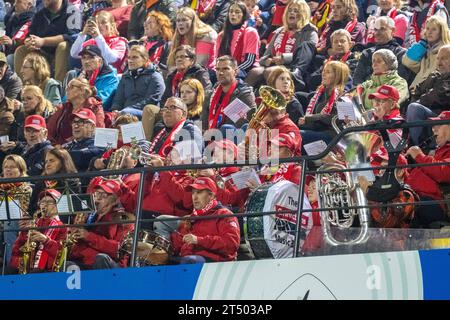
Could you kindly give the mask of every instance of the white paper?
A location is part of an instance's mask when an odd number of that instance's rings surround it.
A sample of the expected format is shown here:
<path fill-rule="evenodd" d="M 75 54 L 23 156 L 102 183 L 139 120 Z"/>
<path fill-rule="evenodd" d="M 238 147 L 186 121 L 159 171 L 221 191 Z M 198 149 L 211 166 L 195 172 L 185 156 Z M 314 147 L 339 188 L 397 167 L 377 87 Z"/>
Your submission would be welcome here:
<path fill-rule="evenodd" d="M 142 122 L 135 122 L 137 123 L 132 123 L 120 126 L 122 134 L 122 139 L 124 143 L 128 143 L 132 142 L 133 138 L 137 141 L 145 139 L 144 131 L 143 129 Z"/>
<path fill-rule="evenodd" d="M 196 160 L 202 158 L 202 155 L 198 147 L 197 143 L 193 140 L 186 140 L 188 141 L 183 141 L 176 143 L 174 147 L 178 152 L 179 156 L 182 161 L 187 160 Z"/>
<path fill-rule="evenodd" d="M 113 149 L 117 148 L 118 136 L 119 132 L 117 129 L 103 128 L 96 128 L 95 130 L 95 134 L 94 145 L 98 147 L 109 148 L 113 148 Z"/>
<path fill-rule="evenodd" d="M 327 148 L 327 144 L 322 140 L 321 140 L 306 144 L 305 143 L 304 147 L 307 154 L 311 156 L 316 155 L 321 153 Z"/>
<path fill-rule="evenodd" d="M 245 103 L 240 100 L 241 99 L 235 98 L 224 110 L 224 114 L 229 118 L 235 123 L 242 118 L 245 118 L 247 114 L 250 109 Z"/>
<path fill-rule="evenodd" d="M 0 144 L 2 144 L 6 142 L 9 142 L 9 136 L 7 135 L 3 135 L 5 136 L 0 136 Z"/>
<path fill-rule="evenodd" d="M 362 176 L 366 178 L 368 182 L 374 182 L 375 180 L 375 176 L 372 169 L 371 165 L 368 163 L 361 163 L 356 165 L 352 165 L 349 167 L 353 169 L 356 168 L 368 168 L 368 170 L 360 171 L 355 171 L 351 172 L 352 177 L 354 181 L 358 181 L 358 176 Z"/>
<path fill-rule="evenodd" d="M 238 190 L 241 190 L 247 188 L 246 182 L 251 180 L 256 183 L 257 183 L 258 186 L 261 185 L 261 181 L 260 181 L 259 177 L 254 169 L 250 169 L 252 170 L 244 170 L 231 174 L 230 178 L 231 177 L 232 181 Z"/>
<path fill-rule="evenodd" d="M 18 200 L 12 200 L 10 199 L 8 204 L 9 206 L 9 219 L 20 219 L 22 215 L 21 214 L 21 210 L 18 204 Z M 1 200 L 0 207 L 0 220 L 8 220 L 6 202 L 7 201 Z"/>
<path fill-rule="evenodd" d="M 336 105 L 338 115 L 338 119 L 343 120 L 347 119 L 352 121 L 356 120 L 355 111 L 352 103 L 348 102 L 338 102 Z"/>

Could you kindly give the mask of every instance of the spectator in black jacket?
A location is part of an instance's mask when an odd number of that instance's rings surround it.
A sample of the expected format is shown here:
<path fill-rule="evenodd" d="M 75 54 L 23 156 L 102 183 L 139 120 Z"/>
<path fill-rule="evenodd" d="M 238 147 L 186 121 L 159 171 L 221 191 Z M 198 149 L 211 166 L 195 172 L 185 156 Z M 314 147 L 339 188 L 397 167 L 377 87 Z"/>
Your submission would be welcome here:
<path fill-rule="evenodd" d="M 162 106 L 170 96 L 180 97 L 180 83 L 184 80 L 192 78 L 199 80 L 202 84 L 207 95 L 212 88 L 208 70 L 196 63 L 196 56 L 195 49 L 188 45 L 180 45 L 175 51 L 175 67 L 177 68 L 167 75 L 165 82 L 165 91 L 161 100 Z"/>
<path fill-rule="evenodd" d="M 361 57 L 354 73 L 353 81 L 354 85 L 360 84 L 369 79 L 373 72 L 372 65 L 372 56 L 374 52 L 380 49 L 390 49 L 396 56 L 398 61 L 402 61 L 402 58 L 406 51 L 397 41 L 394 37 L 395 28 L 395 24 L 394 20 L 386 16 L 381 16 L 376 19 L 375 24 L 375 45 L 362 51 Z M 400 63 L 398 70 L 399 75 L 407 81 L 411 79 L 411 72 Z"/>
<path fill-rule="evenodd" d="M 11 99 L 16 99 L 22 89 L 22 82 L 18 75 L 9 68 L 5 54 L 2 52 L 0 52 L 0 86 L 2 86 L 5 92 L 5 96 Z"/>
<path fill-rule="evenodd" d="M 437 59 L 438 66 L 436 71 L 430 74 L 427 79 L 418 85 L 413 91 L 411 101 L 415 101 L 408 105 L 406 112 L 406 118 L 408 122 L 424 120 L 437 115 L 444 111 L 450 110 L 449 104 L 450 98 L 450 45 L 444 45 L 438 50 Z M 411 127 L 409 132 L 412 145 L 418 145 L 432 135 L 431 127 Z"/>
<path fill-rule="evenodd" d="M 30 51 L 39 50 L 48 60 L 54 68 L 54 78 L 59 81 L 62 82 L 68 70 L 68 61 L 70 46 L 74 41 L 81 28 L 81 19 L 76 19 L 74 8 L 69 6 L 68 0 L 50 0 L 44 2 L 44 8 L 38 11 L 34 17 L 30 26 L 28 36 L 25 40 L 23 45 L 17 48 L 14 58 L 14 69 L 19 70 L 23 63 L 24 58 Z"/>
<path fill-rule="evenodd" d="M 26 163 L 28 175 L 32 176 L 36 176 L 41 174 L 44 168 L 44 158 L 45 154 L 49 149 L 53 148 L 50 142 L 47 138 L 47 128 L 45 120 L 41 115 L 30 115 L 25 120 L 24 133 L 26 142 L 19 142 L 11 141 L 3 144 L 1 149 L 4 154 L 17 154 L 22 156 Z"/>
<path fill-rule="evenodd" d="M 105 149 L 94 146 L 94 137 L 96 125 L 96 116 L 90 109 L 84 108 L 73 114 L 72 129 L 73 140 L 61 146 L 66 149 L 70 154 L 79 172 L 83 172 L 88 169 L 91 159 L 97 157 L 103 153 Z"/>

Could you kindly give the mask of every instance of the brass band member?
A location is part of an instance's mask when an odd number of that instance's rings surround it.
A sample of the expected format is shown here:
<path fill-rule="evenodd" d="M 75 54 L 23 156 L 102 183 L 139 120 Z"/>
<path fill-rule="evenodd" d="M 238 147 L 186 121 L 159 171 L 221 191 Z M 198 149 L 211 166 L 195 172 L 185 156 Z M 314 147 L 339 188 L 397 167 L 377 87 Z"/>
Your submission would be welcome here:
<path fill-rule="evenodd" d="M 69 257 L 71 261 L 67 261 L 66 266 L 76 265 L 82 269 L 95 269 L 116 268 L 126 266 L 126 261 L 113 261 L 118 255 L 119 246 L 128 232 L 133 228 L 133 224 L 107 224 L 109 225 L 90 226 L 83 228 L 71 229 L 71 236 L 77 241 L 71 250 Z M 115 221 L 117 214 L 121 214 L 123 210 L 119 200 L 121 193 L 121 184 L 115 180 L 105 180 L 100 182 L 95 186 L 94 197 L 96 207 L 96 211 L 90 214 L 87 218 L 86 224 Z"/>
<path fill-rule="evenodd" d="M 21 269 L 26 268 L 27 272 L 41 272 L 52 271 L 53 265 L 58 252 L 61 248 L 61 241 L 65 239 L 67 232 L 67 228 L 51 228 L 43 230 L 37 230 L 21 231 L 13 247 L 13 255 L 8 269 L 8 273 L 25 273 Z M 34 221 L 34 225 L 28 222 L 22 223 L 22 227 L 54 227 L 63 225 L 58 215 L 57 203 L 61 197 L 61 193 L 54 189 L 48 189 L 41 192 L 39 196 L 39 213 L 42 215 Z M 34 242 L 35 246 L 28 259 L 28 265 L 23 265 L 24 254 L 23 249 L 26 244 L 33 245 Z"/>

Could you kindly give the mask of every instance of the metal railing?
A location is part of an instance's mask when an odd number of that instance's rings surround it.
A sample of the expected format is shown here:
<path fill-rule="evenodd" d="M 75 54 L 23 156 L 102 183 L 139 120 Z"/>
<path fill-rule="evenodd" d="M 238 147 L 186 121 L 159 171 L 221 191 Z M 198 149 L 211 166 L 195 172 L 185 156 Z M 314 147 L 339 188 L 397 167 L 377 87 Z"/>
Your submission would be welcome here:
<path fill-rule="evenodd" d="M 0 178 L 0 184 L 23 182 L 32 182 L 48 180 L 61 180 L 71 178 L 91 178 L 99 176 L 113 176 L 140 173 L 140 179 L 137 194 L 135 216 L 135 221 L 119 221 L 45 227 L 32 227 L 15 229 L 8 229 L 7 232 L 35 230 L 42 230 L 54 228 L 78 228 L 88 226 L 119 224 L 134 224 L 133 244 L 131 258 L 131 266 L 136 266 L 136 256 L 138 240 L 139 227 L 141 223 L 146 222 L 180 220 L 186 220 L 184 217 L 163 218 L 141 219 L 142 203 L 144 196 L 144 185 L 146 178 L 146 174 L 164 171 L 191 170 L 210 168 L 214 169 L 226 167 L 245 167 L 263 164 L 259 161 L 245 161 L 228 162 L 221 164 L 189 164 L 172 166 L 150 167 L 142 167 L 130 169 L 96 171 L 73 174 L 62 174 L 15 178 Z M 326 211 L 331 209 L 304 209 L 304 202 L 305 180 L 306 174 L 313 174 L 317 172 L 307 170 L 307 162 L 321 159 L 329 153 L 346 134 L 357 132 L 390 129 L 406 129 L 411 127 L 450 124 L 450 120 L 441 120 L 437 121 L 421 121 L 398 124 L 381 122 L 358 127 L 351 127 L 343 130 L 333 138 L 324 151 L 316 155 L 298 156 L 288 158 L 272 159 L 275 163 L 299 163 L 302 169 L 299 187 L 298 207 L 296 213 L 296 225 L 293 257 L 298 256 L 299 250 L 301 226 L 301 218 L 303 213 L 315 211 Z M 383 166 L 364 168 L 353 168 L 337 170 L 322 171 L 325 173 L 361 171 L 379 169 L 408 168 L 442 165 L 450 166 L 450 161 L 430 164 L 413 164 L 398 166 Z M 193 217 L 189 217 L 190 220 L 200 220 L 233 217 L 252 217 L 270 215 L 281 212 L 249 212 L 235 213 L 231 215 Z M 403 204 L 382 204 L 362 206 L 350 206 L 351 209 L 398 206 Z M 414 203 L 423 205 L 449 203 L 450 200 L 442 200 L 438 201 L 423 201 Z M 288 213 L 295 213 L 289 209 Z"/>

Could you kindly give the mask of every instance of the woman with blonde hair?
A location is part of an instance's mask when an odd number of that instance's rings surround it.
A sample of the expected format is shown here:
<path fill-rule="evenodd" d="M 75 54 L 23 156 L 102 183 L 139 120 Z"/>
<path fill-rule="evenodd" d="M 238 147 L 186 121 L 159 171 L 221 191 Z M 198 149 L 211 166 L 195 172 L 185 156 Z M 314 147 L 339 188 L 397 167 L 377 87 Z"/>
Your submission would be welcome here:
<path fill-rule="evenodd" d="M 267 80 L 267 85 L 268 85 L 280 91 L 286 100 L 287 102 L 286 111 L 289 115 L 289 118 L 295 123 L 297 123 L 300 117 L 304 115 L 301 104 L 295 96 L 294 93 L 295 89 L 294 82 L 291 75 L 290 71 L 284 66 L 276 66 L 271 68 Z"/>
<path fill-rule="evenodd" d="M 90 85 L 88 80 L 79 78 L 74 78 L 68 84 L 66 93 L 67 101 L 58 107 L 58 109 L 48 120 L 48 139 L 54 144 L 59 144 L 61 145 L 68 141 L 68 139 L 72 137 L 72 114 L 84 108 L 91 109 L 96 116 L 96 127 L 105 127 L 104 121 L 105 117 L 101 101 L 96 95 L 96 88 Z"/>
<path fill-rule="evenodd" d="M 425 29 L 422 32 L 422 39 L 418 42 L 412 45 L 403 56 L 402 61 L 403 65 L 404 65 L 416 74 L 414 79 L 410 86 L 411 91 L 412 90 L 426 79 L 427 79 L 429 75 L 437 69 L 437 54 L 439 50 L 443 45 L 450 44 L 450 35 L 449 28 L 446 21 L 440 16 L 436 15 L 431 17 L 427 20 Z"/>
<path fill-rule="evenodd" d="M 256 86 L 263 75 L 266 80 L 273 67 L 282 65 L 291 70 L 293 69 L 294 56 L 297 52 L 302 54 L 298 57 L 305 70 L 310 64 L 315 54 L 315 49 L 318 39 L 317 27 L 310 23 L 311 13 L 309 6 L 304 0 L 292 0 L 287 6 L 283 16 L 283 26 L 274 31 L 274 33 L 260 61 L 260 67 L 256 67 L 251 70 L 246 80 L 251 86 Z"/>
<path fill-rule="evenodd" d="M 303 145 L 313 142 L 321 140 L 329 143 L 336 133 L 331 125 L 332 117 L 337 114 L 335 107 L 336 102 L 340 96 L 344 95 L 345 86 L 349 79 L 350 73 L 349 67 L 345 63 L 338 61 L 328 61 L 324 67 L 322 77 L 322 83 L 309 101 L 305 111 L 305 116 L 300 118 L 298 122 L 303 142 Z"/>
<path fill-rule="evenodd" d="M 12 198 L 19 206 L 20 216 L 21 218 L 28 217 L 28 207 L 32 192 L 32 188 L 28 182 L 18 182 L 14 183 L 0 183 L 0 191 L 2 195 L 6 194 L 7 198 Z M 14 154 L 10 154 L 5 157 L 2 164 L 2 178 L 14 178 L 27 177 L 27 166 L 25 161 L 21 156 Z M 17 229 L 21 226 L 25 226 L 21 220 L 20 224 L 17 220 L 13 221 L 4 221 L 4 241 L 6 245 L 4 255 L 4 263 L 8 264 L 11 257 L 12 249 L 14 243 L 17 237 L 18 231 L 7 231 L 13 229 Z"/>
<path fill-rule="evenodd" d="M 320 54 L 325 54 L 331 47 L 331 35 L 335 30 L 344 29 L 351 33 L 352 41 L 356 44 L 365 44 L 365 25 L 358 21 L 358 9 L 355 0 L 334 0 L 331 4 L 331 14 L 319 38 L 317 45 L 317 52 Z"/>
<path fill-rule="evenodd" d="M 21 69 L 21 73 L 23 81 L 25 84 L 38 86 L 42 91 L 46 99 L 52 103 L 55 107 L 61 103 L 61 90 L 62 92 L 61 84 L 56 80 L 50 77 L 50 67 L 46 59 L 41 55 L 35 53 L 31 53 L 26 56 Z"/>
<path fill-rule="evenodd" d="M 127 46 L 127 39 L 120 37 L 113 15 L 109 12 L 105 11 L 100 11 L 94 18 L 90 18 L 85 24 L 83 29 L 73 44 L 70 51 L 71 57 L 78 60 L 83 49 L 84 48 L 89 45 L 95 45 L 100 49 L 102 57 L 106 62 L 114 67 L 120 75 L 124 71 L 125 65 Z"/>
<path fill-rule="evenodd" d="M 179 9 L 177 13 L 175 33 L 173 38 L 171 50 L 169 54 L 168 63 L 169 68 L 174 67 L 175 63 L 175 52 L 179 45 L 185 44 L 195 48 L 197 59 L 196 58 L 197 63 L 208 69 L 214 69 L 215 46 L 217 37 L 217 33 L 212 28 L 201 21 L 194 10 L 188 7 L 184 7 Z"/>

